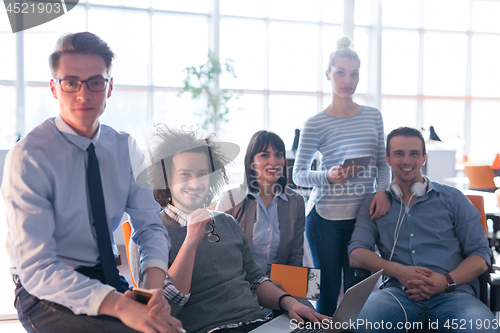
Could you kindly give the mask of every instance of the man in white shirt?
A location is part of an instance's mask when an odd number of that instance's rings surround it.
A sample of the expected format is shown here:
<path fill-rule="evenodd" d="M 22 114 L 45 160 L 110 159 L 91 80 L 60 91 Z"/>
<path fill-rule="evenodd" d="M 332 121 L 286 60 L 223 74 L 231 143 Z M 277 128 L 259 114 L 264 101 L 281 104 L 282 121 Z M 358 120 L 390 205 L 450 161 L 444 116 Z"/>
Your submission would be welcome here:
<path fill-rule="evenodd" d="M 159 216 L 160 207 L 155 201 L 151 190 L 141 188 L 136 185 L 134 174 L 143 162 L 143 157 L 134 140 L 126 133 L 118 132 L 98 121 L 113 90 L 113 80 L 109 75 L 114 54 L 106 43 L 94 34 L 84 32 L 65 35 L 60 38 L 50 59 L 53 78 L 50 83 L 52 94 L 59 101 L 60 113 L 57 117 L 46 120 L 13 147 L 7 156 L 1 192 L 6 204 L 8 228 L 7 244 L 11 258 L 11 270 L 16 286 L 16 306 L 20 320 L 27 332 L 174 332 L 182 324 L 170 315 L 170 307 L 163 296 L 163 286 L 166 276 L 170 240 Z M 153 296 L 147 305 L 134 301 L 125 279 L 119 277 L 113 258 L 114 246 L 112 231 L 118 227 L 124 212 L 128 212 L 133 228 L 133 239 L 141 248 L 141 274 L 147 289 L 155 289 Z M 110 285 L 106 271 L 116 274 L 115 282 Z M 101 206 L 97 209 L 95 190 L 98 186 Z M 111 258 L 112 268 L 105 264 L 104 256 Z M 97 174 L 99 186 L 89 180 Z M 96 164 L 97 172 L 90 174 L 90 167 Z M 100 250 L 107 247 L 110 253 Z"/>

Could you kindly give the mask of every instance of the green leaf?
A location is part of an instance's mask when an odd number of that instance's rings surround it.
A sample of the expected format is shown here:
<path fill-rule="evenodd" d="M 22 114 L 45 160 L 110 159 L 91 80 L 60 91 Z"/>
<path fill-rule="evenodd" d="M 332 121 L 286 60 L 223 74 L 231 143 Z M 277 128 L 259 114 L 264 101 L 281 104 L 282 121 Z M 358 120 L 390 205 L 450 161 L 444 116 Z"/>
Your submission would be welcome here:
<path fill-rule="evenodd" d="M 207 104 L 206 109 L 197 114 L 199 117 L 199 122 L 204 129 L 208 131 L 208 126 L 217 122 L 228 122 L 227 117 L 231 109 L 226 103 L 234 97 L 238 99 L 238 96 L 234 96 L 234 92 L 224 89 L 219 89 L 219 78 L 223 75 L 229 75 L 236 79 L 235 71 L 233 65 L 234 61 L 227 57 L 222 64 L 218 55 L 210 50 L 207 52 L 207 60 L 199 66 L 192 66 L 184 68 L 185 77 L 183 81 L 183 87 L 181 93 L 189 92 L 193 100 L 198 99 L 205 94 L 207 95 Z"/>

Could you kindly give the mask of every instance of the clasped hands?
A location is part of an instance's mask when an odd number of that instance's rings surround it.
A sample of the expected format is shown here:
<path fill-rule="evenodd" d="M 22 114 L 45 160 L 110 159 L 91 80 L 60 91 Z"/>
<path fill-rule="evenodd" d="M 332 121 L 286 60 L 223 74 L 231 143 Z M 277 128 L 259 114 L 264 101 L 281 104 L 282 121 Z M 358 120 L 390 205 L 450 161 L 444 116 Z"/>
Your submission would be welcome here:
<path fill-rule="evenodd" d="M 403 284 L 406 289 L 406 293 L 409 293 L 409 298 L 417 301 L 427 299 L 447 289 L 447 282 L 444 275 L 434 272 L 426 267 L 414 266 L 404 266 L 404 267 L 397 278 Z"/>

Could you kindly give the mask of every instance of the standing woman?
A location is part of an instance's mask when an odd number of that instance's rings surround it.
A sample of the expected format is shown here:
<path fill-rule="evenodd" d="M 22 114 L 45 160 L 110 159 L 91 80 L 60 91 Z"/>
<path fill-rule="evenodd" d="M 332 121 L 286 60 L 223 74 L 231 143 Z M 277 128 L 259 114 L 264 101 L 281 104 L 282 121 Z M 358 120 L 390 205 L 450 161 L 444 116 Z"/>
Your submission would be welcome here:
<path fill-rule="evenodd" d="M 286 186 L 288 182 L 284 141 L 274 132 L 260 131 L 253 135 L 248 145 L 245 157 L 245 177 L 246 183 L 223 194 L 215 210 L 225 212 L 233 216 L 239 223 L 246 235 L 256 262 L 262 269 L 265 274 L 269 276 L 272 263 L 286 264 L 296 266 L 302 266 L 304 237 L 305 211 L 304 197 Z"/>
<path fill-rule="evenodd" d="M 314 187 L 308 202 L 306 212 L 306 235 L 315 267 L 321 269 L 321 283 L 320 298 L 317 304 L 317 311 L 326 315 L 332 315 L 336 308 L 343 275 L 344 291 L 359 281 L 354 277 L 354 270 L 349 265 L 347 250 L 359 208 L 365 197 L 375 189 L 377 193 L 371 203 L 370 210 L 373 219 L 386 214 L 390 207 L 390 202 L 384 191 L 388 187 L 390 178 L 389 169 L 385 160 L 385 148 L 382 116 L 378 109 L 368 106 L 362 106 L 353 102 L 352 96 L 355 92 L 359 79 L 360 60 L 356 52 L 350 47 L 351 41 L 348 37 L 343 37 L 337 43 L 337 50 L 330 55 L 330 60 L 326 75 L 332 86 L 332 102 L 325 110 L 308 119 L 305 123 L 301 135 L 293 173 L 294 182 L 299 186 Z M 370 155 L 371 159 L 367 168 L 354 166 L 343 168 L 341 165 L 346 158 L 360 157 Z M 317 171 L 311 171 L 310 166 L 317 150 L 321 155 L 321 168 Z"/>

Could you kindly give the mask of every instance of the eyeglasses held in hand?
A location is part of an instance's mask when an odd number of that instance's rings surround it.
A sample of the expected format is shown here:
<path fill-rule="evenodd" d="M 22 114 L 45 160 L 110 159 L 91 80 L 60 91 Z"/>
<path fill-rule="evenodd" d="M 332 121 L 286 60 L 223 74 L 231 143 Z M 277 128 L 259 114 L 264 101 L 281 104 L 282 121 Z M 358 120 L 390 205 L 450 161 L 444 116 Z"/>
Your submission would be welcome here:
<path fill-rule="evenodd" d="M 211 222 L 206 227 L 206 234 L 208 234 L 207 239 L 210 242 L 219 242 L 220 240 L 220 236 L 219 236 L 215 227 L 214 220 L 214 216 L 210 210 L 208 210 L 209 213 L 211 217 Z M 206 209 L 206 205 L 207 204 L 203 203 L 203 208 Z M 202 199 L 204 199 L 203 198 L 197 195 L 196 196 L 198 197 Z"/>
<path fill-rule="evenodd" d="M 219 242 L 220 240 L 220 236 L 219 236 L 215 227 L 213 219 L 212 219 L 211 223 L 207 225 L 206 229 L 207 239 L 210 242 Z"/>
<path fill-rule="evenodd" d="M 74 93 L 80 91 L 82 84 L 85 83 L 89 91 L 94 92 L 100 92 L 106 90 L 108 83 L 112 78 L 92 78 L 87 80 L 65 79 L 60 79 L 54 78 L 52 79 L 55 83 L 59 83 L 63 92 Z"/>

